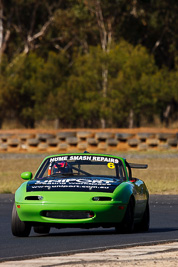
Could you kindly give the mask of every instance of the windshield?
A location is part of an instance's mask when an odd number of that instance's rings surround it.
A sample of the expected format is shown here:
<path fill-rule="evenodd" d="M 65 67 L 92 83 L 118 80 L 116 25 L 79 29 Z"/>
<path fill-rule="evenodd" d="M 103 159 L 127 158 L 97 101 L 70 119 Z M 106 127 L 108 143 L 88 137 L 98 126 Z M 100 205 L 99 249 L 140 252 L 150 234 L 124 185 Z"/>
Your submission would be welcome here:
<path fill-rule="evenodd" d="M 45 160 L 35 176 L 34 179 L 53 178 L 61 178 L 74 176 L 77 177 L 82 177 L 82 178 L 94 176 L 95 177 L 102 177 L 115 178 L 119 179 L 126 180 L 125 171 L 123 166 L 122 161 L 117 158 L 114 158 L 110 156 L 99 156 L 90 154 L 86 156 L 84 155 L 75 155 L 55 156 L 48 158 Z"/>

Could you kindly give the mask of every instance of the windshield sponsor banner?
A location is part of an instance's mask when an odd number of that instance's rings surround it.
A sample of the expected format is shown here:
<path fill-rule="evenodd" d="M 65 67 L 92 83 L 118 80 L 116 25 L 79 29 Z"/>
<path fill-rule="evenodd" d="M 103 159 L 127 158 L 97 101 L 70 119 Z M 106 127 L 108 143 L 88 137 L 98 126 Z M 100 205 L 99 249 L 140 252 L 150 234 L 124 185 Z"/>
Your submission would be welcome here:
<path fill-rule="evenodd" d="M 115 181 L 111 179 L 94 179 L 86 178 L 88 179 L 78 178 L 68 178 L 64 179 L 49 179 L 51 180 L 45 179 L 40 181 L 36 180 L 32 181 L 29 181 L 27 185 L 27 192 L 38 191 L 81 191 L 100 192 L 105 192 L 112 193 L 115 189 L 120 183 L 119 181 Z"/>
<path fill-rule="evenodd" d="M 85 155 L 70 155 L 66 156 L 68 155 L 64 156 L 59 156 L 50 158 L 50 164 L 54 163 L 52 162 L 65 161 L 91 161 L 100 162 L 113 163 L 118 164 L 119 162 L 119 160 L 115 158 L 102 156 Z"/>

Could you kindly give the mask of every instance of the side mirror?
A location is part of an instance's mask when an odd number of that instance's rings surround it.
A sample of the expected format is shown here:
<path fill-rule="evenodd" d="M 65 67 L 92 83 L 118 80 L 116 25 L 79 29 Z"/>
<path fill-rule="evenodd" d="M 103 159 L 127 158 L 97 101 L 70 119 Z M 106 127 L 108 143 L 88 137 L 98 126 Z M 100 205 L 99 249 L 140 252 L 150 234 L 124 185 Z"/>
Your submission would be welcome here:
<path fill-rule="evenodd" d="M 31 180 L 33 175 L 32 174 L 31 172 L 24 172 L 21 174 L 21 178 L 25 180 Z"/>

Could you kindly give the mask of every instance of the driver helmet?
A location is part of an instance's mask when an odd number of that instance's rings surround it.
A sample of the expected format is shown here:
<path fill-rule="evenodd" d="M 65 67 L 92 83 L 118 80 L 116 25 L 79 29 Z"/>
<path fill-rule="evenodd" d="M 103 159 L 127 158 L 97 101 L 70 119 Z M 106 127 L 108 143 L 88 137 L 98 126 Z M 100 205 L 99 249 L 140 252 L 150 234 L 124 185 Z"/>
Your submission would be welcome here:
<path fill-rule="evenodd" d="M 60 162 L 56 162 L 53 166 L 53 173 L 68 173 L 70 169 L 68 163 L 66 161 L 62 161 Z"/>

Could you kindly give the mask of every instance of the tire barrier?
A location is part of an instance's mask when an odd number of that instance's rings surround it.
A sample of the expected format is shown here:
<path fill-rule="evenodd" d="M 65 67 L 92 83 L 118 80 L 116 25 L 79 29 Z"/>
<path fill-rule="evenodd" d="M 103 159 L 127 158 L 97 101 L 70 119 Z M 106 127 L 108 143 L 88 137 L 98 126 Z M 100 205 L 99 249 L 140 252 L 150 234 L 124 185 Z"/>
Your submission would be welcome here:
<path fill-rule="evenodd" d="M 178 150 L 178 130 L 170 130 L 158 131 L 158 129 L 146 132 L 140 131 L 140 129 L 118 129 L 96 130 L 92 129 L 90 130 L 60 130 L 53 131 L 31 130 L 8 130 L 10 131 L 0 130 L 0 152 L 61 152 L 82 152 L 86 150 L 93 152 L 98 151 L 104 152 L 117 151 L 124 151 L 135 150 L 139 151 L 156 150 L 169 150 L 171 149 Z"/>

